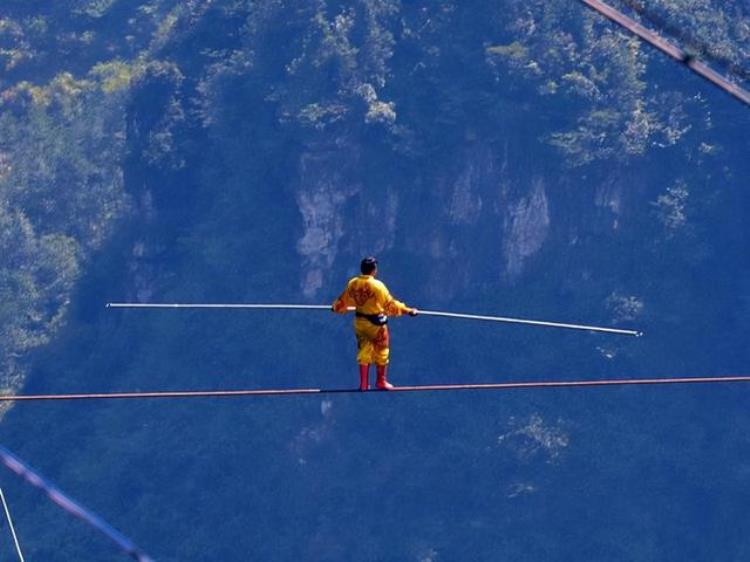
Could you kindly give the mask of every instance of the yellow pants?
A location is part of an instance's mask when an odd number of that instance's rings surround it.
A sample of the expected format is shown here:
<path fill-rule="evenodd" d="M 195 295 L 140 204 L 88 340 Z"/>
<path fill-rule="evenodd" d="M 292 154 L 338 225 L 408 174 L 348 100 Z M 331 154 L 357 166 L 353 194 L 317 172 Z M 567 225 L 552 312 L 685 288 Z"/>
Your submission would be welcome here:
<path fill-rule="evenodd" d="M 387 365 L 389 362 L 389 333 L 387 325 L 379 326 L 375 325 L 365 318 L 356 317 L 354 321 L 354 328 L 358 346 L 357 361 L 359 365 L 368 365 L 374 363 L 378 365 Z"/>

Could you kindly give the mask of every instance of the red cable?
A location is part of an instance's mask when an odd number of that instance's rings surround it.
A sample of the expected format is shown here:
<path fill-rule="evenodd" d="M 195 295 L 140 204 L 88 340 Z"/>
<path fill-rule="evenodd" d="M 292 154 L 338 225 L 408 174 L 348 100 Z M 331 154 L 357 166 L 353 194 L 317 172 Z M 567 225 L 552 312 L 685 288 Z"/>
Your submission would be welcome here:
<path fill-rule="evenodd" d="M 658 385 L 736 383 L 750 383 L 750 376 L 719 376 L 717 377 L 688 377 L 590 380 L 510 382 L 500 383 L 416 385 L 395 387 L 391 392 L 419 392 L 473 390 L 500 390 L 546 388 L 570 388 L 643 385 Z M 176 391 L 90 393 L 0 396 L 0 401 L 49 401 L 105 399 L 192 398 L 215 398 L 263 396 L 360 393 L 359 389 L 341 389 L 298 388 L 294 389 L 256 389 L 234 390 Z"/>
<path fill-rule="evenodd" d="M 683 50 L 673 45 L 660 36 L 609 5 L 599 0 L 581 0 L 588 7 L 628 30 L 677 61 L 685 65 L 695 73 L 746 104 L 750 106 L 750 92 L 735 84 L 703 63 L 696 60 Z"/>

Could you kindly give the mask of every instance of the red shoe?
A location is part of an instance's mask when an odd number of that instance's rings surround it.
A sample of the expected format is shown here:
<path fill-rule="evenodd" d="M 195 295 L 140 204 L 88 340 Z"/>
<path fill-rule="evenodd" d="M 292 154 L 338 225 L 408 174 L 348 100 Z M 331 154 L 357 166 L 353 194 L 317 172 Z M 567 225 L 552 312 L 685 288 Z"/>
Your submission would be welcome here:
<path fill-rule="evenodd" d="M 365 391 L 369 390 L 369 365 L 359 365 L 360 379 L 360 384 L 359 391 Z"/>
<path fill-rule="evenodd" d="M 393 390 L 395 387 L 387 381 L 387 366 L 383 365 L 377 365 L 377 373 L 376 388 L 380 390 Z"/>

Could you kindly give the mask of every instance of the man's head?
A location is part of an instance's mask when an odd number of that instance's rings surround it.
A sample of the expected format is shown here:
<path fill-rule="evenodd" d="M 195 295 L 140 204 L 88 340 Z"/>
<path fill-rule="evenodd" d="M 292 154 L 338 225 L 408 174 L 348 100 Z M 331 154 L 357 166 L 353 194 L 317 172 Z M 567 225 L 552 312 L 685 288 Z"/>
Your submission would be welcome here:
<path fill-rule="evenodd" d="M 375 257 L 370 256 L 365 258 L 361 262 L 360 270 L 362 274 L 367 275 L 374 275 L 376 272 L 378 263 Z"/>

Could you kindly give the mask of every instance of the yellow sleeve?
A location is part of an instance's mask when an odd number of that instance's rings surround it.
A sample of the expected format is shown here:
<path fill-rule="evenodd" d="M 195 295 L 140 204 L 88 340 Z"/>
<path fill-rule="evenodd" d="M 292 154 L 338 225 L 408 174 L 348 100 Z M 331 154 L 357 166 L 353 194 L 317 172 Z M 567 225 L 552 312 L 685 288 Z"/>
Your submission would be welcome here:
<path fill-rule="evenodd" d="M 392 297 L 392 296 L 387 288 L 384 284 L 380 283 L 378 286 L 378 298 L 386 316 L 399 316 L 408 313 L 411 309 L 410 307 Z"/>
<path fill-rule="evenodd" d="M 334 302 L 332 306 L 333 311 L 340 314 L 344 314 L 348 312 L 348 308 L 355 306 L 355 304 L 349 293 L 349 288 L 350 282 L 338 298 Z"/>

